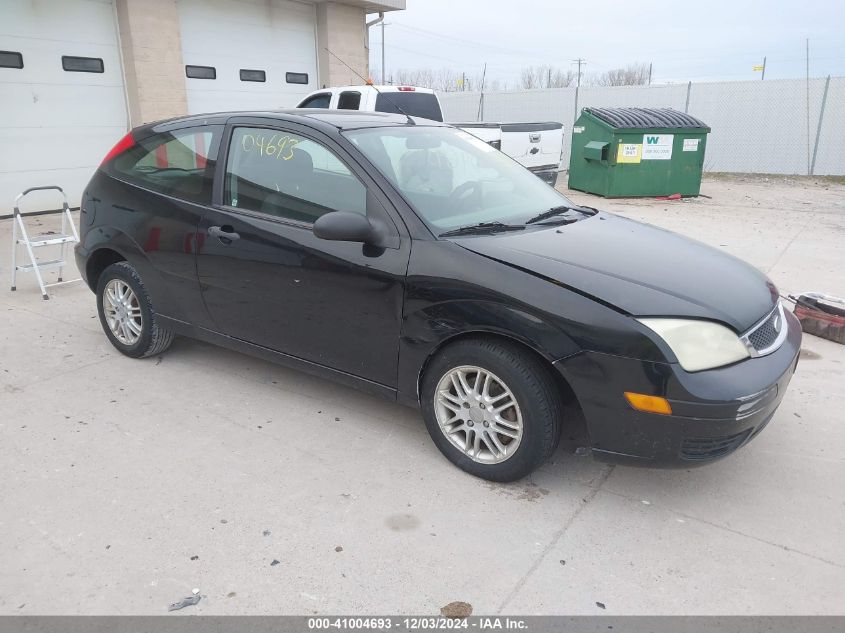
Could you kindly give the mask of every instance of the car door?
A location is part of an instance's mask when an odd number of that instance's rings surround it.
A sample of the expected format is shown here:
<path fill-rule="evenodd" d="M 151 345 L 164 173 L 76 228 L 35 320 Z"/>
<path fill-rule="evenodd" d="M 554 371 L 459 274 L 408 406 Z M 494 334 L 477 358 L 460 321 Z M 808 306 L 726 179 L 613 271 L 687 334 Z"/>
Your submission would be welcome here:
<path fill-rule="evenodd" d="M 295 125 L 279 127 L 264 119 L 230 123 L 224 138 L 213 207 L 205 214 L 198 231 L 207 236 L 197 255 L 197 268 L 204 302 L 217 330 L 227 335 L 391 387 L 395 388 L 404 283 L 411 246 L 403 225 L 375 183 L 338 144 L 323 135 Z M 391 230 L 390 247 L 378 248 L 365 244 L 318 239 L 312 232 L 313 222 L 322 215 L 335 210 L 351 211 L 378 218 Z"/>

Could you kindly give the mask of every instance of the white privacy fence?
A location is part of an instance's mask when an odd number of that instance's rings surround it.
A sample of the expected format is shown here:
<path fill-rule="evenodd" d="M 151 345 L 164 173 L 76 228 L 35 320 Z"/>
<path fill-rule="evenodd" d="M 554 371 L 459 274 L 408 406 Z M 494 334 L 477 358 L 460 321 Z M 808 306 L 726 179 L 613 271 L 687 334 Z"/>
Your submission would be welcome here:
<path fill-rule="evenodd" d="M 565 146 L 563 166 L 568 167 L 572 124 L 583 107 L 667 107 L 687 112 L 712 127 L 706 146 L 705 171 L 790 174 L 845 175 L 845 77 L 804 79 L 614 87 L 589 87 L 490 92 L 484 94 L 481 120 L 495 122 L 557 121 L 564 124 Z M 480 94 L 476 92 L 440 93 L 446 122 L 478 121 Z"/>

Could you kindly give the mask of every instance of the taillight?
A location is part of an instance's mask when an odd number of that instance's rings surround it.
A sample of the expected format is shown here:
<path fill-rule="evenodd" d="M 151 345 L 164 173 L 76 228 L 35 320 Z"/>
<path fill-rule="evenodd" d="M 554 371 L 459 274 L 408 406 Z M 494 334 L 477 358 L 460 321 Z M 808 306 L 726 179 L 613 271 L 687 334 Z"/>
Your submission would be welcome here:
<path fill-rule="evenodd" d="M 101 167 L 117 156 L 131 148 L 135 145 L 135 140 L 130 131 L 114 145 L 114 146 L 107 154 L 101 162 Z"/>
<path fill-rule="evenodd" d="M 399 86 L 401 87 L 397 87 L 398 91 L 406 92 L 410 92 L 415 91 L 415 87 L 403 86 Z"/>

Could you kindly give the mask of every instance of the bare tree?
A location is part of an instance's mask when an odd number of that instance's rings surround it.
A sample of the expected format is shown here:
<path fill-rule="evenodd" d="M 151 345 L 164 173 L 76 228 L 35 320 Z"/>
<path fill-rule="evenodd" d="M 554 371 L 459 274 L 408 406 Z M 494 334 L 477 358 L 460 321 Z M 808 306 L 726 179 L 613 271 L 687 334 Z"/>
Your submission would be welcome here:
<path fill-rule="evenodd" d="M 554 88 L 567 87 L 573 84 L 575 80 L 575 73 L 571 70 L 564 71 L 558 68 L 546 65 L 524 67 L 521 71 L 520 80 L 520 86 L 525 89 L 546 88 Z"/>
<path fill-rule="evenodd" d="M 594 76 L 590 78 L 589 83 L 596 86 L 615 86 L 644 85 L 648 83 L 649 69 L 649 64 L 636 63 L 627 66 L 609 70 L 603 73 Z"/>
<path fill-rule="evenodd" d="M 445 68 L 437 69 L 423 68 L 421 69 L 401 69 L 388 72 L 386 78 L 387 84 L 415 86 L 430 88 L 440 92 L 471 91 L 479 91 L 481 87 L 481 73 L 468 74 Z M 499 79 L 492 79 L 488 74 L 484 87 L 485 91 L 499 91 L 508 89 L 508 83 Z M 371 78 L 380 77 L 380 69 L 371 66 L 370 73 Z"/>
<path fill-rule="evenodd" d="M 480 85 L 480 75 L 467 75 L 458 71 L 446 68 L 437 69 L 425 68 L 417 69 L 399 69 L 387 73 L 387 82 L 396 85 L 406 85 L 430 88 L 442 92 L 448 92 L 464 90 L 476 90 Z M 376 72 L 372 71 L 370 76 L 377 76 Z"/>

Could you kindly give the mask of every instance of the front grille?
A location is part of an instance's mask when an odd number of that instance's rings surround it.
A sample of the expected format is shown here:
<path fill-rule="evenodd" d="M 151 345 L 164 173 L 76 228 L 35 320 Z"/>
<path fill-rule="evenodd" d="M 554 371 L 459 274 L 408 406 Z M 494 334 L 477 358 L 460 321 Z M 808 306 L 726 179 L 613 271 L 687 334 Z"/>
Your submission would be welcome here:
<path fill-rule="evenodd" d="M 779 310 L 775 310 L 769 317 L 752 332 L 748 334 L 748 339 L 757 351 L 761 351 L 769 347 L 774 343 L 778 336 L 779 332 L 775 327 L 776 320 L 780 319 L 780 315 Z"/>
<path fill-rule="evenodd" d="M 682 445 L 681 452 L 682 457 L 689 460 L 695 460 L 710 459 L 726 455 L 737 449 L 748 437 L 752 429 L 748 429 L 743 432 L 728 436 L 715 437 L 711 438 L 689 438 L 685 440 Z"/>
<path fill-rule="evenodd" d="M 782 304 L 779 303 L 771 313 L 761 322 L 754 326 L 755 327 L 740 338 L 746 345 L 752 357 L 761 356 L 774 352 L 781 344 L 786 337 L 788 329 Z"/>

